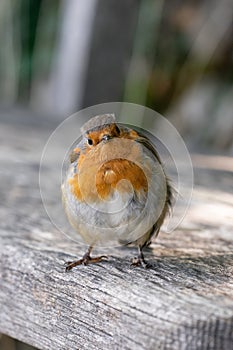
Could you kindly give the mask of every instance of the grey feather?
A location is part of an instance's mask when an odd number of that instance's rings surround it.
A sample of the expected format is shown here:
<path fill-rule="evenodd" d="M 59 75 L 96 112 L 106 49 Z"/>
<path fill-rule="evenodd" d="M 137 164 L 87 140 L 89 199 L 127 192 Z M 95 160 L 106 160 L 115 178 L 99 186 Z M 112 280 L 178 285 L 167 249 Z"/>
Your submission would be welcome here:
<path fill-rule="evenodd" d="M 84 134 L 88 131 L 101 127 L 104 125 L 112 124 L 116 122 L 115 114 L 104 114 L 102 115 L 98 115 L 94 117 L 84 124 L 80 129 L 82 134 Z"/>

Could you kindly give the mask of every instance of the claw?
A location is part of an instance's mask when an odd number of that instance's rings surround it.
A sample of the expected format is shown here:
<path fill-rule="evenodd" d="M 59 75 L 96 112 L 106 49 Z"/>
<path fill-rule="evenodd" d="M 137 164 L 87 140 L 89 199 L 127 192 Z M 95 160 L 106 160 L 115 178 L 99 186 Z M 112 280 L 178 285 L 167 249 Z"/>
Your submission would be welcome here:
<path fill-rule="evenodd" d="M 141 266 L 147 269 L 147 268 L 151 268 L 152 266 L 152 264 L 148 263 L 145 259 L 142 251 L 143 247 L 144 246 L 139 246 L 138 249 L 138 256 L 133 258 L 131 264 L 131 266 Z"/>
<path fill-rule="evenodd" d="M 97 257 L 92 257 L 88 254 L 85 254 L 82 259 L 71 261 L 69 261 L 65 263 L 66 267 L 66 271 L 68 271 L 72 269 L 72 268 L 82 264 L 86 266 L 87 265 L 91 263 L 96 263 L 100 262 L 105 259 L 108 259 L 108 257 L 104 255 Z"/>
<path fill-rule="evenodd" d="M 137 267 L 140 266 L 146 269 L 149 268 L 153 267 L 152 266 L 152 265 L 139 257 L 135 257 L 132 259 L 131 266 Z"/>

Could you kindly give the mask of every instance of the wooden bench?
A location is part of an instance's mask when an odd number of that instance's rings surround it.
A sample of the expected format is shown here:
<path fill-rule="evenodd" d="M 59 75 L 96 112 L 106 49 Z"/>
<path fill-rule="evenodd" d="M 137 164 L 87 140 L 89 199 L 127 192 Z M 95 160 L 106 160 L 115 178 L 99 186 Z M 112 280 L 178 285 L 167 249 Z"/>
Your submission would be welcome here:
<path fill-rule="evenodd" d="M 173 349 L 211 349 L 228 350 L 233 349 L 233 218 L 232 172 L 195 168 L 196 183 L 191 207 L 185 219 L 177 230 L 170 234 L 161 233 L 146 254 L 148 259 L 154 262 L 153 269 L 131 268 L 130 261 L 137 249 L 119 248 L 104 250 L 109 256 L 108 261 L 97 265 L 81 266 L 66 274 L 63 263 L 84 253 L 85 248 L 74 243 L 58 231 L 50 222 L 41 202 L 38 181 L 39 160 L 44 144 L 53 126 L 30 126 L 26 123 L 16 123 L 5 121 L 0 122 L 0 155 L 1 171 L 0 193 L 1 197 L 0 208 L 1 217 L 0 230 L 0 332 L 42 349 L 56 350 L 61 349 Z"/>

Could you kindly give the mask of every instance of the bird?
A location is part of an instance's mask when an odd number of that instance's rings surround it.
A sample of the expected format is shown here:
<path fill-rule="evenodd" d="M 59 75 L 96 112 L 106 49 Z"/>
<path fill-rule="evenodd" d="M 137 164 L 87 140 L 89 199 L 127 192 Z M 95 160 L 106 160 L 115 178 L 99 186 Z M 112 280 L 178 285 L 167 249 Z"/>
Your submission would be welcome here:
<path fill-rule="evenodd" d="M 108 245 L 112 243 L 122 245 L 136 245 L 138 249 L 138 255 L 132 259 L 131 265 L 136 266 L 150 267 L 144 256 L 143 249 L 149 245 L 153 236 L 157 236 L 166 216 L 171 212 L 173 193 L 171 184 L 165 172 L 163 164 L 157 151 L 151 140 L 142 132 L 130 126 L 117 122 L 114 114 L 108 113 L 93 117 L 84 124 L 81 129 L 81 139 L 70 151 L 68 169 L 61 187 L 63 206 L 69 222 L 88 247 L 87 251 L 80 259 L 66 262 L 66 272 L 79 265 L 87 265 L 91 263 L 97 263 L 109 258 L 105 255 L 95 257 L 91 256 L 93 248 L 97 245 Z"/>

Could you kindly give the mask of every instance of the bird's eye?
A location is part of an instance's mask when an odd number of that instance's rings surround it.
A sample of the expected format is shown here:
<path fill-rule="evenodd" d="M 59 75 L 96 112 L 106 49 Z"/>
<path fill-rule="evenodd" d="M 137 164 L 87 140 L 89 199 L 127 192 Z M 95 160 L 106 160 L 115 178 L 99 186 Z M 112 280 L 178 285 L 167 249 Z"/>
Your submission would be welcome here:
<path fill-rule="evenodd" d="M 105 141 L 106 141 L 110 139 L 110 135 L 109 135 L 105 134 L 107 135 L 103 135 L 102 140 Z"/>
<path fill-rule="evenodd" d="M 92 139 L 88 138 L 87 141 L 87 142 L 89 145 L 93 145 L 93 143 Z"/>

